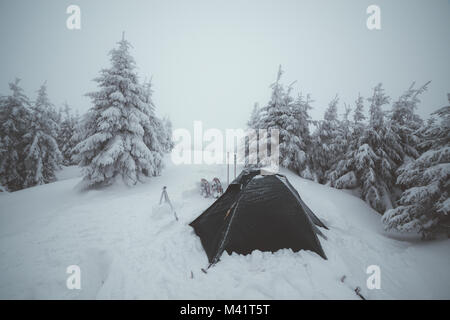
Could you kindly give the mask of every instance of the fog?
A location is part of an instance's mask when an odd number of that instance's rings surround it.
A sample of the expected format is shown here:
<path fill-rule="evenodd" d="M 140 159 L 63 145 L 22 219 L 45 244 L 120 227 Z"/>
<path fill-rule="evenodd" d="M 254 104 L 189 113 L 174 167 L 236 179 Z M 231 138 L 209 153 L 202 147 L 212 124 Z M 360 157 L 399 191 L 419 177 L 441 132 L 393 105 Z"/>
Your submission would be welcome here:
<path fill-rule="evenodd" d="M 388 94 L 396 98 L 415 80 L 419 85 L 431 80 L 429 91 L 424 94 L 418 112 L 423 117 L 447 103 L 447 94 L 450 90 L 450 18 L 450 0 L 424 1 L 380 1 L 349 0 L 343 1 L 253 0 L 125 1 L 23 1 L 1 0 L 0 5 L 0 67 L 0 94 L 8 94 L 8 83 L 16 77 L 22 78 L 22 86 L 33 99 L 39 86 L 46 79 L 50 97 L 58 107 L 65 101 L 81 113 L 91 106 L 90 101 L 84 94 L 97 88 L 94 79 L 101 68 L 109 65 L 109 52 L 121 38 L 123 32 L 133 46 L 132 54 L 136 60 L 140 78 L 152 78 L 154 86 L 154 99 L 159 115 L 169 115 L 175 128 L 183 127 L 192 130 L 194 120 L 202 120 L 204 128 L 243 128 L 255 101 L 264 106 L 270 95 L 269 85 L 275 80 L 279 64 L 285 71 L 283 82 L 288 84 L 297 79 L 294 92 L 310 93 L 314 101 L 311 117 L 320 119 L 329 101 L 338 93 L 341 98 L 340 113 L 344 102 L 352 104 L 359 92 L 366 97 L 378 82 L 382 82 Z M 81 7 L 81 30 L 69 30 L 66 26 L 66 9 L 71 3 Z M 368 30 L 366 26 L 366 8 L 373 3 L 381 8 L 381 30 Z"/>

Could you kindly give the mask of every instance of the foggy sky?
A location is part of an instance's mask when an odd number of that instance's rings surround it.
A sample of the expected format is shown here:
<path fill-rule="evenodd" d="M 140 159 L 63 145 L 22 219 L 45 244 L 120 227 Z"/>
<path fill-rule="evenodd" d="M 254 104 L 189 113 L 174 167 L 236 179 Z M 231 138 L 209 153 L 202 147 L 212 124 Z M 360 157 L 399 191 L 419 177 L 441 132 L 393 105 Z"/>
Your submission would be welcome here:
<path fill-rule="evenodd" d="M 46 1 L 0 0 L 0 94 L 9 94 L 8 83 L 16 77 L 22 78 L 22 84 L 28 95 L 34 100 L 39 85 L 47 79 L 49 97 L 58 107 L 66 100 L 75 109 L 84 112 L 92 105 L 84 94 L 97 88 L 94 79 L 101 68 L 110 66 L 108 52 L 121 39 L 122 30 L 133 46 L 132 54 L 136 60 L 141 79 L 153 77 L 154 99 L 159 115 L 169 115 L 175 128 L 182 127 L 192 129 L 193 120 L 202 120 L 205 128 L 243 128 L 255 101 L 264 106 L 270 95 L 269 85 L 274 82 L 279 63 L 285 71 L 283 82 L 289 84 L 296 79 L 295 92 L 310 93 L 315 101 L 311 115 L 315 120 L 321 118 L 328 103 L 338 92 L 341 98 L 339 113 L 344 111 L 343 102 L 353 104 L 359 92 L 366 98 L 377 83 L 382 81 L 388 94 L 396 99 L 414 80 L 420 85 L 432 79 L 429 91 L 425 93 L 418 111 L 421 116 L 428 117 L 429 113 L 447 104 L 447 94 L 450 90 L 450 0 L 395 1 L 365 0 L 328 1 L 272 0 L 220 1 L 214 0 L 96 1 Z M 366 8 L 372 4 L 380 5 L 382 30 L 370 32 L 366 26 Z M 81 7 L 81 30 L 67 30 L 66 25 L 66 9 L 71 3 Z"/>

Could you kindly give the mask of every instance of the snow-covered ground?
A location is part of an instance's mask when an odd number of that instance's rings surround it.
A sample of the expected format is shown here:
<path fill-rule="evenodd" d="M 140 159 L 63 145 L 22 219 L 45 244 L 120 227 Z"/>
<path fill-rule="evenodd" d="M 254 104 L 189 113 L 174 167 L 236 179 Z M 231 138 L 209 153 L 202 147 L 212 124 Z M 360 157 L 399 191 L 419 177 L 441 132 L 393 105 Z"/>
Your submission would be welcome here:
<path fill-rule="evenodd" d="M 308 205 L 331 229 L 323 231 L 329 240 L 320 239 L 329 260 L 324 260 L 314 253 L 306 251 L 295 253 L 287 249 L 272 253 L 256 251 L 246 256 L 224 254 L 220 262 L 205 273 L 200 270 L 209 264 L 199 239 L 188 224 L 214 201 L 200 197 L 198 190 L 198 182 L 202 176 L 210 180 L 215 176 L 226 182 L 226 168 L 222 166 L 169 166 L 161 176 L 131 188 L 122 185 L 82 193 L 75 191 L 75 185 L 80 181 L 78 168 L 67 168 L 59 174 L 60 181 L 12 193 L 0 193 L 0 298 L 57 299 L 269 299 L 360 299 L 353 290 L 360 286 L 362 295 L 368 299 L 432 299 L 439 298 L 450 299 L 450 239 L 427 242 L 395 239 L 383 233 L 379 215 L 359 199 L 348 192 L 333 189 L 301 178 L 287 171 L 283 171 Z M 66 289 L 66 268 L 70 265 L 79 265 L 81 269 L 81 290 Z M 368 265 L 378 265 L 381 269 L 381 290 L 369 290 L 366 286 Z M 167 208 L 158 206 L 161 189 L 166 185 L 180 220 L 176 222 Z"/>

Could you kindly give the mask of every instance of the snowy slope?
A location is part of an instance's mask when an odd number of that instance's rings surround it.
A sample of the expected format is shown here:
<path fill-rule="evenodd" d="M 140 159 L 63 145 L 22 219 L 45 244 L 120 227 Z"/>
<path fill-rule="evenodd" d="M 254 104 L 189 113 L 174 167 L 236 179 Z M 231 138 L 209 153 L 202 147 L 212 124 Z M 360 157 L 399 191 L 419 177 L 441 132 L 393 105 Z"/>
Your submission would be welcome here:
<path fill-rule="evenodd" d="M 220 262 L 205 274 L 200 270 L 209 264 L 199 239 L 188 224 L 214 201 L 199 197 L 197 184 L 202 176 L 210 180 L 216 175 L 226 182 L 226 168 L 222 166 L 171 166 L 164 171 L 162 176 L 132 188 L 120 185 L 99 191 L 76 192 L 74 188 L 79 181 L 77 168 L 71 168 L 61 173 L 59 182 L 6 194 L 0 194 L 0 298 L 17 298 L 106 299 L 110 298 L 143 299 L 313 299 L 318 298 L 359 299 L 354 290 L 358 285 L 366 299 L 431 298 L 450 298 L 450 239 L 429 242 L 397 240 L 386 236 L 382 230 L 379 215 L 359 199 L 347 192 L 333 189 L 298 177 L 290 172 L 284 171 L 309 207 L 331 228 L 323 231 L 329 240 L 320 239 L 328 258 L 327 262 L 309 251 L 294 253 L 290 250 L 282 250 L 274 254 L 258 252 L 245 256 L 223 254 Z M 81 290 L 67 290 L 66 285 L 66 267 L 74 264 L 81 266 Z M 374 264 L 381 267 L 381 290 L 369 290 L 366 286 L 366 267 Z M 175 222 L 168 208 L 158 206 L 161 189 L 165 184 L 181 221 Z M 344 282 L 339 281 L 345 275 Z"/>

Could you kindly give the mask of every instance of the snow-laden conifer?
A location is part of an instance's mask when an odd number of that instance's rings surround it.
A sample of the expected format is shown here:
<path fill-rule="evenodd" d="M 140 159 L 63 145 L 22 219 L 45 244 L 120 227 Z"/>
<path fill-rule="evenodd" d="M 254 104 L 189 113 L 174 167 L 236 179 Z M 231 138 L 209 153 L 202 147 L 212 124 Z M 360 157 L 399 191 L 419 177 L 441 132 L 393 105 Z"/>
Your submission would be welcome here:
<path fill-rule="evenodd" d="M 48 183 L 56 180 L 55 172 L 59 169 L 62 158 L 56 139 L 58 131 L 58 117 L 55 109 L 48 97 L 46 84 L 44 83 L 38 91 L 38 95 L 36 100 L 32 105 L 31 121 L 30 126 L 25 136 L 25 140 L 30 142 L 25 149 L 25 160 L 26 174 L 25 183 L 26 187 Z"/>
<path fill-rule="evenodd" d="M 72 113 L 70 106 L 66 102 L 62 111 L 61 122 L 57 138 L 58 146 L 61 152 L 62 156 L 62 163 L 67 166 L 76 164 L 73 158 L 72 158 L 75 146 L 79 141 L 76 140 L 77 133 L 76 133 L 78 121 L 78 117 Z"/>
<path fill-rule="evenodd" d="M 281 83 L 281 79 L 283 72 L 280 65 L 278 72 L 276 82 L 271 85 L 272 92 L 270 101 L 264 107 L 260 108 L 255 104 L 248 124 L 249 128 L 257 130 L 255 136 L 250 138 L 249 144 L 251 156 L 255 155 L 257 150 L 262 154 L 261 150 L 266 147 L 266 144 L 271 144 L 271 130 L 278 130 L 279 134 L 279 144 L 278 148 L 280 165 L 287 168 L 297 171 L 300 175 L 311 175 L 310 173 L 307 152 L 310 142 L 309 126 L 310 122 L 309 112 L 311 100 L 309 96 L 304 97 L 300 94 L 295 100 L 292 96 L 292 84 L 287 88 Z M 264 159 L 259 159 L 259 166 L 269 165 Z M 264 129 L 267 134 L 260 135 L 259 129 Z"/>
<path fill-rule="evenodd" d="M 0 98 L 0 183 L 10 191 L 15 191 L 23 188 L 25 184 L 26 172 L 24 160 L 24 151 L 29 141 L 24 138 L 25 134 L 29 129 L 31 118 L 30 108 L 31 104 L 29 99 L 24 92 L 20 85 L 20 79 L 14 81 L 8 84 L 12 94 Z"/>
<path fill-rule="evenodd" d="M 387 211 L 382 219 L 386 229 L 391 229 L 406 232 L 420 232 L 424 238 L 431 238 L 437 233 L 444 230 L 448 233 L 450 229 L 450 114 L 450 105 L 440 109 L 433 114 L 438 120 L 428 122 L 424 136 L 428 143 L 429 149 L 415 160 L 409 162 L 399 169 L 397 183 L 406 188 L 398 202 L 398 207 Z"/>
<path fill-rule="evenodd" d="M 123 39 L 118 43 L 118 48 L 111 49 L 111 68 L 103 69 L 99 77 L 95 79 L 100 89 L 87 95 L 92 99 L 93 106 L 84 118 L 83 122 L 84 138 L 75 148 L 76 158 L 84 169 L 84 176 L 83 183 L 85 187 L 92 187 L 112 184 L 118 176 L 127 184 L 131 185 L 136 183 L 146 176 L 158 175 L 161 171 L 162 165 L 162 153 L 159 135 L 160 133 L 154 117 L 154 108 L 151 102 L 148 89 L 139 83 L 137 74 L 135 70 L 135 62 L 129 52 L 130 45 L 127 40 Z"/>

